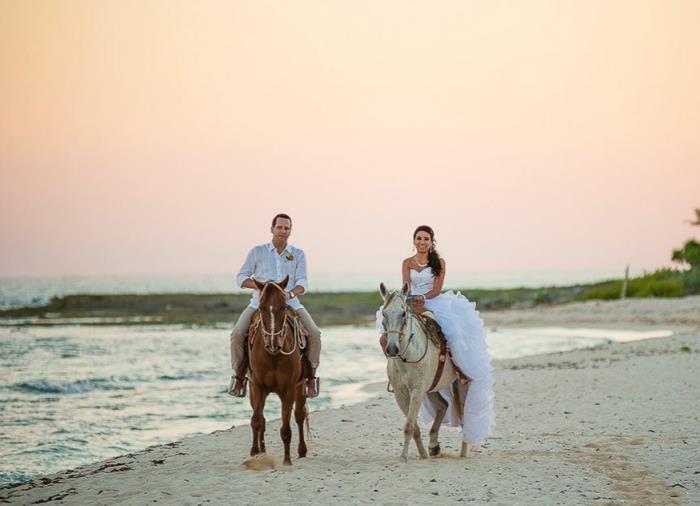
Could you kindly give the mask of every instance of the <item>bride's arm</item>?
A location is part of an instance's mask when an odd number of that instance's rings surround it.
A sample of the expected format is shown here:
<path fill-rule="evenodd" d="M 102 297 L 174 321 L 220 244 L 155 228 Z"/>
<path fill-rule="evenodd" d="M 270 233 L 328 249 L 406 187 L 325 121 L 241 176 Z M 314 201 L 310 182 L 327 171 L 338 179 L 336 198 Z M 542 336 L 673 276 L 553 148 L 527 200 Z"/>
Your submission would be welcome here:
<path fill-rule="evenodd" d="M 440 260 L 442 267 L 440 275 L 434 279 L 433 288 L 423 296 L 425 300 L 426 299 L 430 299 L 440 294 L 442 290 L 443 285 L 445 277 L 446 269 L 446 265 L 445 260 L 441 258 Z"/>

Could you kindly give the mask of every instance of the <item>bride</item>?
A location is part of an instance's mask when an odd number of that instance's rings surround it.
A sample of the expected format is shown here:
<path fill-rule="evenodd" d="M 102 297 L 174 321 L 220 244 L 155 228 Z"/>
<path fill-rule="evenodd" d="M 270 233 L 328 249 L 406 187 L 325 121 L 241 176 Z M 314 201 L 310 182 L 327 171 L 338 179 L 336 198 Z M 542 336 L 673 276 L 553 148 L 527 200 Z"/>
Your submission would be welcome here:
<path fill-rule="evenodd" d="M 493 402 L 493 385 L 491 359 L 485 339 L 484 323 L 474 305 L 459 292 L 441 293 L 445 277 L 446 264 L 435 248 L 435 236 L 431 227 L 423 225 L 416 228 L 413 237 L 416 254 L 404 260 L 402 266 L 403 283 L 408 283 L 418 313 L 426 312 L 438 322 L 448 342 L 454 363 L 471 379 L 465 402 L 462 428 L 463 440 L 470 444 L 483 444 L 489 434 L 494 417 Z M 459 427 L 459 409 L 453 409 L 452 389 L 448 387 L 440 392 L 449 405 L 443 424 Z M 421 408 L 421 420 L 427 424 L 431 424 L 435 413 L 429 400 L 424 396 Z M 382 335 L 379 342 L 386 352 L 387 338 L 382 325 L 381 310 L 377 314 L 377 325 Z"/>

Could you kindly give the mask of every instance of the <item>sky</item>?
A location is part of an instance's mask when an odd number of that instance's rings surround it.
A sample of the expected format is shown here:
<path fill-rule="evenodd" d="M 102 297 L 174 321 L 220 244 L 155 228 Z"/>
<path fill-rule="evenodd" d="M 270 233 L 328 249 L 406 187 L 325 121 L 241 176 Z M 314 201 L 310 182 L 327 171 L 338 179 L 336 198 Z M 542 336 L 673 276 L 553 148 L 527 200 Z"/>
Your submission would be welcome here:
<path fill-rule="evenodd" d="M 291 243 L 306 250 L 311 273 L 398 271 L 402 259 L 412 254 L 411 233 L 418 224 L 431 224 L 450 271 L 480 271 L 647 269 L 670 265 L 670 251 L 700 232 L 688 224 L 700 202 L 700 1 L 454 1 L 358 0 L 278 1 L 72 0 L 68 1 L 0 0 L 0 276 L 236 273 L 250 247 L 268 241 L 271 216 L 284 211 L 294 218 Z"/>

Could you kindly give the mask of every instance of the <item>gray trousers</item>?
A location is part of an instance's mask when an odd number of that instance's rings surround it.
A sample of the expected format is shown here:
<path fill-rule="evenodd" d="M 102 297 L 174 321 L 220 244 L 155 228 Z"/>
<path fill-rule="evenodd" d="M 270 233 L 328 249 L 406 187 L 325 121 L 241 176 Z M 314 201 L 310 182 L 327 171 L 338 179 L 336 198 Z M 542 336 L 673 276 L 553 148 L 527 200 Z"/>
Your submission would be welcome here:
<path fill-rule="evenodd" d="M 239 317 L 230 335 L 231 366 L 234 374 L 242 364 L 244 356 L 244 345 L 245 341 L 255 309 L 250 307 L 246 307 Z M 321 332 L 306 309 L 302 308 L 296 312 L 305 328 L 309 334 L 307 342 L 308 352 L 308 357 L 312 368 L 316 369 L 319 365 L 321 346 Z"/>

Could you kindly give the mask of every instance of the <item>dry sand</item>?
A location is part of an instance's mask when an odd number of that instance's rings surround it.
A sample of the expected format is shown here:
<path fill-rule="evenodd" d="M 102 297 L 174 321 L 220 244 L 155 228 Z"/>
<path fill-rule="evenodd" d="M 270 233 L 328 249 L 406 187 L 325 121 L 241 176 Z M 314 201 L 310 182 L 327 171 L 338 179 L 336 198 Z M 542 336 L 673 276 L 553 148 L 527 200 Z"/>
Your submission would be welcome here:
<path fill-rule="evenodd" d="M 392 397 L 377 384 L 377 397 L 363 404 L 311 414 L 312 438 L 308 459 L 293 459 L 293 466 L 261 471 L 244 470 L 241 466 L 248 456 L 251 434 L 247 426 L 194 437 L 38 479 L 0 492 L 0 503 L 107 504 L 450 504 L 455 503 L 538 504 L 700 504 L 700 297 L 675 300 L 635 300 L 592 303 L 485 314 L 487 325 L 588 325 L 665 328 L 676 331 L 672 337 L 496 362 L 495 378 L 497 428 L 487 444 L 467 459 L 458 459 L 459 433 L 444 429 L 441 434 L 444 457 L 420 461 L 413 447 L 407 465 L 398 462 L 402 441 L 402 417 Z M 282 461 L 277 421 L 268 423 L 267 447 L 273 460 Z"/>

